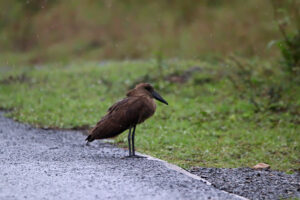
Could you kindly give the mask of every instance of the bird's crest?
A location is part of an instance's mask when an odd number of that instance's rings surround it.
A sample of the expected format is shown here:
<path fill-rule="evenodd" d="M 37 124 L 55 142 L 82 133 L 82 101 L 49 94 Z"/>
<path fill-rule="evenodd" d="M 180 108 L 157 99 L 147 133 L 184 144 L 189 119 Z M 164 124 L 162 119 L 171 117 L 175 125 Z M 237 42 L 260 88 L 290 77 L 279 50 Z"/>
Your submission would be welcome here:
<path fill-rule="evenodd" d="M 134 89 L 129 90 L 126 95 L 129 97 L 132 96 L 143 96 L 148 95 L 146 96 L 151 96 L 150 91 L 154 90 L 152 89 L 154 88 L 150 85 L 152 84 L 146 83 L 139 83 L 141 84 L 137 84 Z"/>

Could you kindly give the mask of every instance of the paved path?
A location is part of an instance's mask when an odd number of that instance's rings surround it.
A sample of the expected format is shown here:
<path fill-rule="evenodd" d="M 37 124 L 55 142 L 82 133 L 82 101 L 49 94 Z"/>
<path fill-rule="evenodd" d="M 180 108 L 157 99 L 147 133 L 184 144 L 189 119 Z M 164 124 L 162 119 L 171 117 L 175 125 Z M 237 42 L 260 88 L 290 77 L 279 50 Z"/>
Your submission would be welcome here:
<path fill-rule="evenodd" d="M 65 199 L 124 199 L 128 200 L 133 199 L 145 200 L 150 199 L 170 200 L 175 199 L 242 199 L 237 196 L 221 191 L 210 186 L 199 180 L 181 173 L 173 169 L 168 168 L 164 162 L 148 159 L 120 159 L 127 154 L 127 150 L 121 149 L 109 144 L 102 143 L 99 141 L 92 143 L 90 147 L 84 145 L 85 136 L 79 132 L 71 131 L 43 130 L 33 128 L 29 126 L 14 122 L 13 120 L 3 117 L 3 113 L 0 113 L 0 200 L 27 199 Z"/>

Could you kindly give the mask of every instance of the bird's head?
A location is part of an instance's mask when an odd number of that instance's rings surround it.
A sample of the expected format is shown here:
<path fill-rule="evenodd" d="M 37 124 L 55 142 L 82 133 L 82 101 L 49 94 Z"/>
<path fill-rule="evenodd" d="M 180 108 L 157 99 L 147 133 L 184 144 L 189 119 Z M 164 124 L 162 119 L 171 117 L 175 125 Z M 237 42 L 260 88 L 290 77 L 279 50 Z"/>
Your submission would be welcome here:
<path fill-rule="evenodd" d="M 167 101 L 162 98 L 159 93 L 156 92 L 151 84 L 147 83 L 141 83 L 137 85 L 136 85 L 134 89 L 130 90 L 127 94 L 127 96 L 142 96 L 146 95 L 159 101 L 167 105 L 168 105 Z"/>

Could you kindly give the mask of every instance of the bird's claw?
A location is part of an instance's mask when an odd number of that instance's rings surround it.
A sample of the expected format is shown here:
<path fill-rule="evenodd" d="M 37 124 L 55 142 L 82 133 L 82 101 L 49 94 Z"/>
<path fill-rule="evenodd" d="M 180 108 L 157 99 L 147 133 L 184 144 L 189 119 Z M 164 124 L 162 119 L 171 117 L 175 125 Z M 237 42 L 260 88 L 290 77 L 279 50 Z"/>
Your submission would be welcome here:
<path fill-rule="evenodd" d="M 132 158 L 146 158 L 148 157 L 137 155 L 131 155 L 123 157 L 123 159 Z"/>

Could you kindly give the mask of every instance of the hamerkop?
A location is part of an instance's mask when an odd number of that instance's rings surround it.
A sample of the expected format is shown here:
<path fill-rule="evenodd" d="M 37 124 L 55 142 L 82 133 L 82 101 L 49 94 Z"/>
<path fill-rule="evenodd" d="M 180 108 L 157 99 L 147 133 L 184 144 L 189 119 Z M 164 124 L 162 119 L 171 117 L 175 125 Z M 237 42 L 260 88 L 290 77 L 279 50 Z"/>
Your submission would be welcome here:
<path fill-rule="evenodd" d="M 129 153 L 129 157 L 142 157 L 135 155 L 134 139 L 135 135 L 136 125 L 143 122 L 154 114 L 156 109 L 156 105 L 153 98 L 163 103 L 169 105 L 154 89 L 150 84 L 146 83 L 139 83 L 135 88 L 127 92 L 127 97 L 117 102 L 108 109 L 107 113 L 96 125 L 91 131 L 89 136 L 86 139 L 86 141 L 91 142 L 96 139 L 100 139 L 111 138 L 117 136 L 129 128 L 128 139 Z"/>

